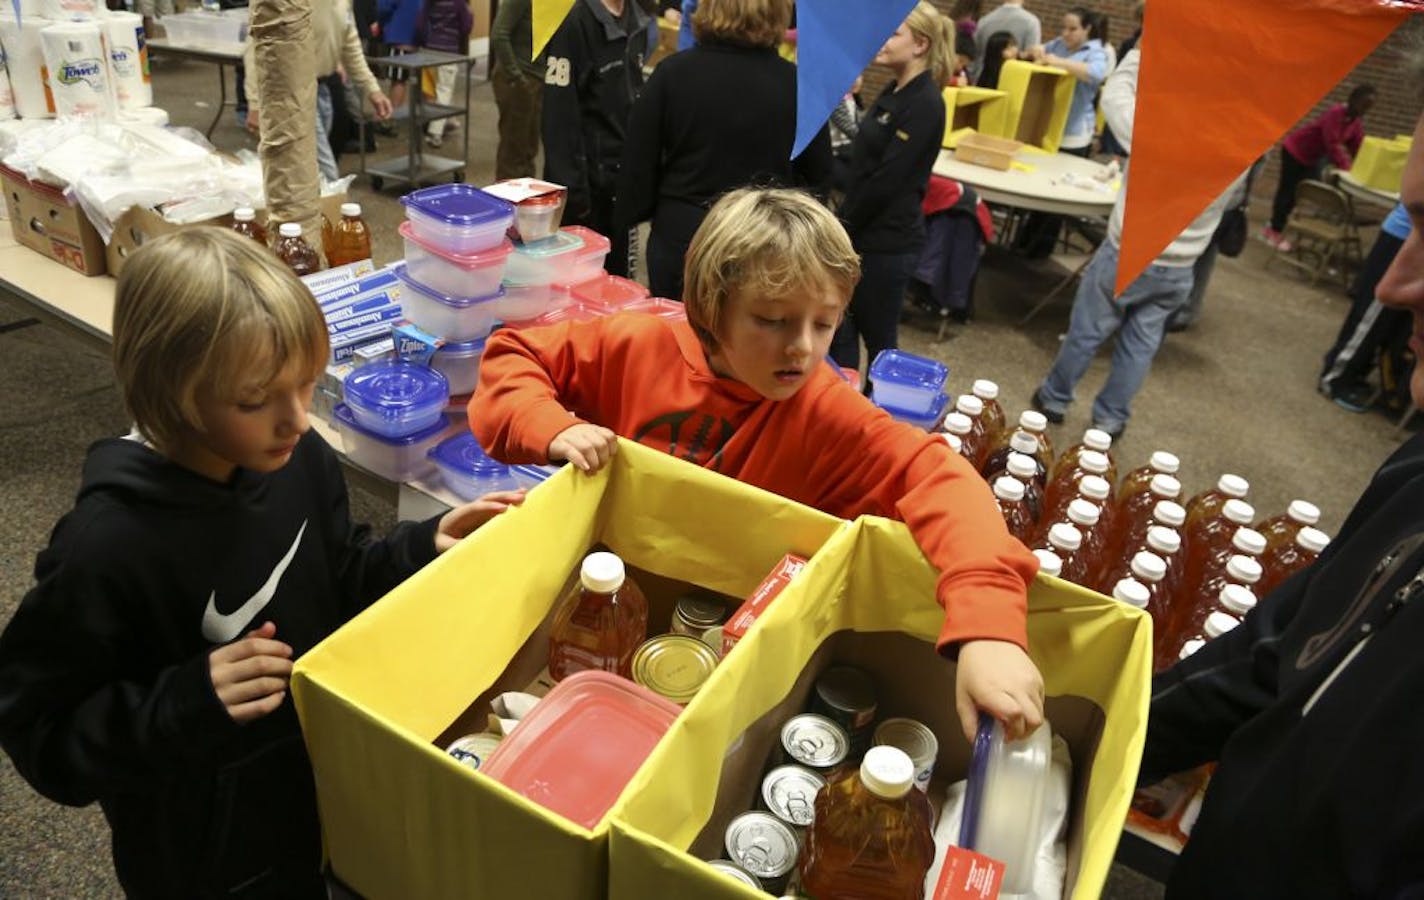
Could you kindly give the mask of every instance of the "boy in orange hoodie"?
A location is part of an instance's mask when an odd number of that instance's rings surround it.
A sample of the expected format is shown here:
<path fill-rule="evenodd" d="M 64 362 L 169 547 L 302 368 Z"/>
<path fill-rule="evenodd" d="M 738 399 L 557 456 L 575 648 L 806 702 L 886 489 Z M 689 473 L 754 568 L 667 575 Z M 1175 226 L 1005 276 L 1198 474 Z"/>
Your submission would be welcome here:
<path fill-rule="evenodd" d="M 860 274 L 859 260 L 840 222 L 809 195 L 796 191 L 742 189 L 716 202 L 690 245 L 685 264 L 686 323 L 633 314 L 519 331 L 498 330 L 488 341 L 469 413 L 472 431 L 494 457 L 514 462 L 567 461 L 588 473 L 599 470 L 616 451 L 619 435 L 843 518 L 872 513 L 905 521 L 927 558 L 940 570 L 936 597 L 947 612 L 937 649 L 958 661 L 956 710 L 971 742 L 980 709 L 997 717 L 1014 737 L 1026 734 L 1043 720 L 1042 678 L 1026 653 L 1026 585 L 1036 571 L 1036 559 L 1007 532 L 987 486 L 970 465 L 934 436 L 890 418 L 842 380 L 824 359 Z"/>

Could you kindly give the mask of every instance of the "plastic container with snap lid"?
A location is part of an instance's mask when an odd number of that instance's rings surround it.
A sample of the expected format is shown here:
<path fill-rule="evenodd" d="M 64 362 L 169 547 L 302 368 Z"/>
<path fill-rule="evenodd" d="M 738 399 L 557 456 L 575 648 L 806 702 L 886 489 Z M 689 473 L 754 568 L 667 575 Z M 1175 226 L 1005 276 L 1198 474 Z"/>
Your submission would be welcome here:
<path fill-rule="evenodd" d="M 628 680 L 599 670 L 572 673 L 555 685 L 488 758 L 480 771 L 525 797 L 586 829 L 597 825 L 681 711 L 679 706 Z"/>
<path fill-rule="evenodd" d="M 1052 731 L 1047 721 L 1024 739 L 1006 742 L 1002 724 L 982 713 L 971 759 L 959 839 L 960 845 L 1005 863 L 1002 891 L 1010 895 L 1031 891 L 1046 802 L 1052 758 Z"/>
<path fill-rule="evenodd" d="M 472 500 L 490 492 L 516 490 L 519 486 L 509 466 L 498 462 L 488 456 L 473 435 L 467 431 L 443 440 L 428 452 L 440 472 L 444 484 L 455 494 L 465 500 Z"/>
<path fill-rule="evenodd" d="M 506 326 L 515 329 L 553 325 L 565 322 L 587 322 L 604 316 L 602 312 L 591 310 L 581 305 L 575 304 L 553 309 L 541 315 L 530 319 L 516 320 L 509 320 L 505 322 Z"/>
<path fill-rule="evenodd" d="M 604 275 L 603 267 L 611 247 L 609 238 L 591 229 L 581 226 L 570 226 L 561 230 L 581 239 L 583 243 L 581 248 L 572 255 L 567 282 L 570 286 Z"/>
<path fill-rule="evenodd" d="M 451 396 L 466 395 L 474 391 L 478 381 L 479 365 L 485 347 L 486 339 L 481 338 L 469 341 L 446 343 L 436 349 L 431 358 L 431 367 L 440 372 L 447 378 Z"/>
<path fill-rule="evenodd" d="M 936 429 L 945 416 L 945 412 L 949 405 L 949 398 L 948 394 L 940 393 L 927 412 L 909 411 L 878 403 L 878 406 L 897 420 L 930 431 Z"/>
<path fill-rule="evenodd" d="M 413 324 L 430 334 L 448 341 L 463 342 L 486 337 L 497 323 L 505 317 L 504 288 L 498 288 L 495 293 L 483 298 L 459 298 L 438 292 L 413 280 L 402 266 L 396 269 L 402 288 L 401 306 L 406 317 Z"/>
<path fill-rule="evenodd" d="M 429 367 L 393 360 L 384 360 L 361 366 L 346 377 L 343 383 L 343 396 L 357 423 L 368 432 L 385 437 L 401 437 L 422 431 L 443 419 L 443 412 L 450 394 L 449 384 L 445 376 Z"/>
<path fill-rule="evenodd" d="M 583 238 L 569 231 L 556 231 L 549 237 L 515 246 L 509 260 L 505 278 L 510 282 L 522 284 L 568 282 L 574 276 L 578 255 L 583 246 Z"/>
<path fill-rule="evenodd" d="M 457 298 L 475 298 L 486 297 L 498 291 L 513 249 L 513 244 L 507 240 L 483 251 L 461 254 L 453 253 L 423 239 L 415 233 L 411 221 L 401 223 L 398 230 L 405 243 L 406 271 L 410 279 L 438 293 Z"/>
<path fill-rule="evenodd" d="M 872 401 L 883 408 L 891 408 L 922 416 L 928 414 L 938 401 L 948 376 L 948 367 L 937 361 L 894 349 L 879 352 L 870 367 L 868 375 L 872 383 Z"/>
<path fill-rule="evenodd" d="M 620 312 L 634 312 L 653 315 L 670 320 L 686 320 L 686 311 L 684 306 L 681 302 L 660 298 L 649 297 L 643 300 L 634 302 L 623 308 Z"/>
<path fill-rule="evenodd" d="M 566 203 L 566 189 L 552 183 L 527 177 L 499 181 L 485 188 L 486 193 L 509 201 L 515 205 L 514 225 L 511 231 L 512 235 L 522 242 L 534 242 L 548 237 L 558 231 Z"/>
<path fill-rule="evenodd" d="M 348 405 L 343 403 L 336 406 L 333 411 L 334 423 L 342 437 L 342 449 L 350 461 L 390 481 L 403 482 L 423 477 L 429 473 L 433 464 L 427 457 L 429 450 L 437 444 L 447 432 L 447 422 L 443 417 L 424 430 L 401 437 L 391 437 L 371 432 L 360 426 Z"/>
<path fill-rule="evenodd" d="M 558 471 L 558 466 L 542 466 L 529 464 L 511 466 L 511 472 L 518 487 L 528 490 L 538 486 Z"/>
<path fill-rule="evenodd" d="M 424 188 L 412 192 L 401 198 L 416 236 L 428 243 L 455 254 L 470 254 L 496 247 L 505 239 L 505 232 L 514 220 L 514 205 L 467 184 L 455 183 Z"/>
<path fill-rule="evenodd" d="M 569 292 L 573 301 L 604 313 L 610 313 L 619 311 L 631 304 L 651 296 L 649 290 L 641 284 L 619 276 L 603 275 L 574 285 Z"/>

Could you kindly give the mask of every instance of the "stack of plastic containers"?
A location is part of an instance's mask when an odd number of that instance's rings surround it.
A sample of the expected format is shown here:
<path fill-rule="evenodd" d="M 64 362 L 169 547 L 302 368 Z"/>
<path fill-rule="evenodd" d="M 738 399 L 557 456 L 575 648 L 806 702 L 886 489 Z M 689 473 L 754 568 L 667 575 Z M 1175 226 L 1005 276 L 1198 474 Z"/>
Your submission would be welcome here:
<path fill-rule="evenodd" d="M 930 430 L 936 428 L 949 406 L 949 397 L 943 390 L 949 374 L 947 367 L 940 362 L 895 349 L 880 352 L 872 363 L 868 374 L 872 384 L 872 401 L 898 420 Z"/>
<path fill-rule="evenodd" d="M 438 471 L 445 486 L 454 494 L 465 500 L 472 500 L 491 492 L 535 488 L 557 471 L 557 467 L 530 465 L 505 465 L 489 457 L 471 433 L 465 431 L 447 438 L 428 451 L 428 455 Z"/>
<path fill-rule="evenodd" d="M 569 286 L 602 274 L 602 267 L 610 246 L 608 239 L 586 228 L 571 227 L 562 229 L 546 239 L 516 245 L 505 276 L 504 288 L 508 296 L 514 298 L 520 309 L 520 315 L 511 315 L 511 321 L 531 320 L 551 310 L 569 306 L 571 301 Z"/>
<path fill-rule="evenodd" d="M 449 384 L 445 376 L 429 367 L 405 362 L 387 360 L 369 364 L 356 370 L 346 378 L 343 388 L 345 402 L 336 406 L 333 415 L 346 453 L 354 462 L 380 476 L 395 481 L 408 481 L 429 473 L 431 463 L 427 455 L 448 431 L 449 421 L 443 413 L 449 398 Z"/>

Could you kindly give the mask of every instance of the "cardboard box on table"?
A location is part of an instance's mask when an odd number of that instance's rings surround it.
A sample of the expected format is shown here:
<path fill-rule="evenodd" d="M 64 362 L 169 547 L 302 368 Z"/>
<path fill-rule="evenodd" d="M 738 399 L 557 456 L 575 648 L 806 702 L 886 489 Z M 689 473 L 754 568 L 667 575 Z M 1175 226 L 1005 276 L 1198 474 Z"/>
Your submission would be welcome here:
<path fill-rule="evenodd" d="M 106 267 L 104 245 L 98 233 L 76 201 L 66 197 L 63 188 L 27 179 L 21 172 L 0 165 L 0 186 L 4 189 L 6 207 L 16 242 L 87 276 L 105 275 Z"/>
<path fill-rule="evenodd" d="M 1400 191 L 1403 171 L 1412 143 L 1410 139 L 1385 139 L 1366 135 L 1350 171 L 1351 176 L 1361 183 L 1377 189 L 1396 193 Z"/>
<path fill-rule="evenodd" d="M 544 668 L 551 615 L 589 548 L 605 544 L 633 566 L 650 600 L 650 632 L 671 615 L 666 593 L 651 582 L 669 579 L 692 583 L 738 598 L 748 595 L 786 552 L 810 557 L 845 522 L 625 440 L 608 468 L 591 478 L 568 467 L 531 494 L 523 506 L 499 516 L 307 653 L 295 664 L 293 691 L 314 769 L 326 847 L 336 876 L 368 899 L 462 897 L 603 898 L 607 890 L 607 824 L 588 830 L 562 819 L 445 755 L 439 747 L 460 734 L 483 730 L 489 699 L 503 690 L 522 690 Z"/>
<path fill-rule="evenodd" d="M 944 615 L 933 599 L 936 576 L 901 523 L 865 516 L 827 542 L 743 641 L 728 656 L 663 739 L 613 809 L 610 843 L 610 897 L 667 897 L 696 900 L 762 896 L 713 871 L 701 859 L 724 858 L 723 834 L 732 817 L 757 805 L 761 778 L 777 747 L 780 725 L 805 708 L 815 677 L 833 661 L 861 666 L 878 682 L 879 718 L 910 715 L 934 729 L 941 744 L 930 798 L 938 807 L 946 783 L 965 777 L 970 750 L 954 712 L 954 665 L 937 657 L 932 647 Z M 1150 680 L 1151 637 L 1149 619 L 1134 609 L 1057 579 L 1040 577 L 1031 589 L 1028 625 L 1030 653 L 1044 675 L 1049 721 L 1070 745 L 1073 759 L 1065 898 L 1097 898 L 1102 890 L 1130 802 L 1145 736 Z"/>
<path fill-rule="evenodd" d="M 988 135 L 1000 136 L 1006 134 L 1010 103 L 1006 91 L 968 86 L 944 88 L 942 95 L 946 110 L 946 122 L 942 147 L 953 148 L 952 135 L 966 128 Z"/>
<path fill-rule="evenodd" d="M 1064 133 L 1077 79 L 1063 69 L 1022 61 L 1004 62 L 997 87 L 1008 95 L 1008 110 L 1002 132 L 987 132 L 1039 147 L 1049 152 L 1057 152 Z"/>

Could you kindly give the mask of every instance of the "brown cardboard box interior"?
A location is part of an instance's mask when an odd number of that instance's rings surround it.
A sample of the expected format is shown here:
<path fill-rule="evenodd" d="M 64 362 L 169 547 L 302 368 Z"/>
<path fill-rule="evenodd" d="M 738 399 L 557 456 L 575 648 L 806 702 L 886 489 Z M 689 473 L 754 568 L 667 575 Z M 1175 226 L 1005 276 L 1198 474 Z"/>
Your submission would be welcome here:
<path fill-rule="evenodd" d="M 1030 76 L 1015 137 L 1021 142 L 1042 147 L 1048 132 L 1055 109 L 1055 96 L 1060 75 L 1047 72 L 1034 72 Z"/>

